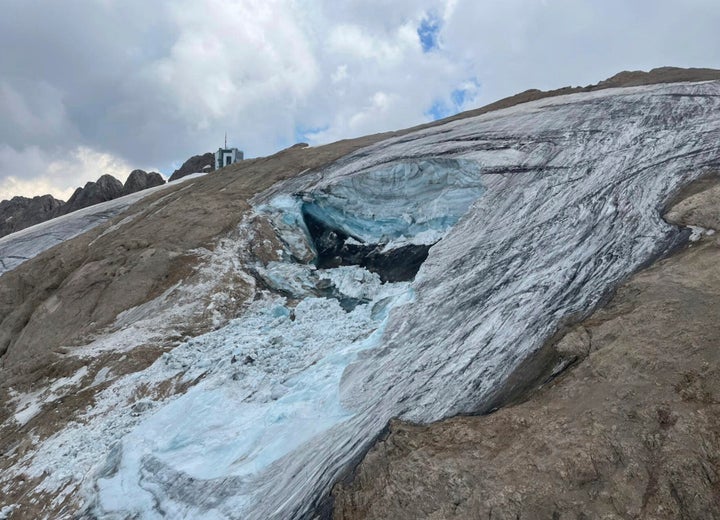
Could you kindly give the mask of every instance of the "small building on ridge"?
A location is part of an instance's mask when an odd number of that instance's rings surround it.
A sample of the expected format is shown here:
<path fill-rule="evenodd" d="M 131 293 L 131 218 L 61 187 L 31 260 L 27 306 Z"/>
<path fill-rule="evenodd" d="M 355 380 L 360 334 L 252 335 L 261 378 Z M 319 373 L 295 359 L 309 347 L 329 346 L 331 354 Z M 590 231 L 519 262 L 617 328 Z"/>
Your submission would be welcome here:
<path fill-rule="evenodd" d="M 236 148 L 226 148 L 219 148 L 215 155 L 215 170 L 225 167 L 229 165 L 243 160 L 244 156 L 243 152 Z"/>

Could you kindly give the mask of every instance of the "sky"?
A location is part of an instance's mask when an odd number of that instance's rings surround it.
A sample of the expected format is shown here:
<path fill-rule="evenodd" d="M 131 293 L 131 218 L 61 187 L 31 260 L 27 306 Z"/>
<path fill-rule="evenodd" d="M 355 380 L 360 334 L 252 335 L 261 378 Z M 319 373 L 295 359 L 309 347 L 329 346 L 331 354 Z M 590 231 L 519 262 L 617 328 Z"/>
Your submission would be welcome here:
<path fill-rule="evenodd" d="M 267 155 L 300 141 L 315 145 L 377 132 L 400 129 L 464 111 L 531 88 L 547 89 L 595 83 L 623 70 L 645 70 L 664 65 L 720 68 L 720 2 L 714 0 L 107 0 L 0 0 L 0 199 L 49 193 L 66 200 L 75 188 L 108 172 L 123 181 L 135 167 L 168 175 L 190 156 L 218 149 L 227 131 L 229 145 L 243 149 L 247 158 Z"/>

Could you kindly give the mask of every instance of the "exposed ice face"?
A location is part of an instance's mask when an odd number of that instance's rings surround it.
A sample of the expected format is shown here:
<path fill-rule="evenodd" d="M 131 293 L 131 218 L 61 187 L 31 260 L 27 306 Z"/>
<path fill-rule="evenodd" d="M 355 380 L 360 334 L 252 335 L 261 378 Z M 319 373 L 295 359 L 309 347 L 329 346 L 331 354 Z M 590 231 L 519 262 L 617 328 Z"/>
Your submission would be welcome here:
<path fill-rule="evenodd" d="M 482 193 L 483 189 L 478 166 L 475 162 L 458 159 L 436 159 L 401 160 L 358 174 L 339 179 L 331 184 L 321 185 L 306 194 L 302 211 L 363 243 L 384 244 L 403 238 L 406 242 L 430 244 L 436 241 L 465 214 L 468 208 Z"/>
<path fill-rule="evenodd" d="M 276 195 L 259 207 L 259 211 L 268 216 L 287 248 L 287 252 L 299 261 L 309 261 L 317 257 L 318 252 L 311 236 L 308 221 L 312 219 L 348 238 L 344 241 L 350 246 L 381 245 L 380 252 L 410 245 L 430 245 L 441 239 L 484 191 L 478 164 L 461 159 L 420 158 L 412 160 L 399 160 L 340 178 L 333 178 L 331 182 L 306 183 L 300 193 Z"/>
<path fill-rule="evenodd" d="M 159 381 L 186 370 L 189 378 L 205 373 L 204 379 L 181 397 L 165 402 L 135 421 L 124 421 L 117 448 L 88 481 L 92 511 L 98 518 L 158 517 L 272 519 L 309 517 L 337 479 L 363 452 L 393 416 L 427 423 L 456 413 L 481 411 L 513 368 L 538 348 L 564 317 L 589 312 L 609 288 L 684 237 L 660 219 L 658 210 L 671 193 L 708 168 L 717 167 L 720 148 L 720 82 L 619 89 L 543 100 L 394 138 L 352 154 L 323 171 L 321 176 L 293 180 L 282 195 L 277 189 L 258 211 L 267 215 L 284 241 L 283 261 L 258 268 L 259 275 L 275 290 L 292 293 L 301 301 L 291 316 L 288 304 L 270 297 L 254 305 L 239 321 L 179 347 L 139 376 Z M 304 204 L 314 205 L 312 212 L 360 240 L 415 240 L 423 233 L 441 230 L 445 237 L 434 245 L 412 284 L 382 284 L 377 277 L 355 266 L 324 271 L 311 265 L 314 249 L 302 216 Z M 39 457 L 49 461 L 62 447 L 103 425 L 92 421 L 51 440 Z M 351 310 L 341 308 L 338 298 L 320 298 L 316 292 L 325 278 L 338 294 L 357 301 Z M 393 203 L 375 201 L 383 196 L 381 179 L 398 182 L 389 193 Z M 250 355 L 253 362 L 237 366 Z"/>
<path fill-rule="evenodd" d="M 285 247 L 285 259 L 306 263 L 311 261 L 320 268 L 332 268 L 343 265 L 358 265 L 380 275 L 382 280 L 392 282 L 412 280 L 426 257 L 430 246 L 440 240 L 484 191 L 478 165 L 471 161 L 441 158 L 431 159 L 418 158 L 413 160 L 399 160 L 340 178 L 335 178 L 329 183 L 307 179 L 302 189 L 270 198 L 258 208 L 272 223 Z M 264 270 L 265 278 L 274 288 L 286 290 L 304 283 L 297 278 L 290 264 L 284 269 L 289 276 L 284 282 L 276 276 L 281 270 L 279 266 L 272 271 Z"/>

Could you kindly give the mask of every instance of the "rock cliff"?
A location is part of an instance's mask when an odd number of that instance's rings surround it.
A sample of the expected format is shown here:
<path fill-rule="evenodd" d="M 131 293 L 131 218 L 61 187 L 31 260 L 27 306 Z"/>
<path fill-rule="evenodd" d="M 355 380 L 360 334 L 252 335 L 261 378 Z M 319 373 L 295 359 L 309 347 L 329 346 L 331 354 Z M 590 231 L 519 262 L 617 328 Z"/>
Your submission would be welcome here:
<path fill-rule="evenodd" d="M 127 195 L 133 193 L 153 187 L 159 186 L 165 184 L 165 179 L 158 172 L 152 172 L 148 173 L 142 170 L 137 169 L 132 171 L 126 181 L 123 187 L 123 195 Z"/>

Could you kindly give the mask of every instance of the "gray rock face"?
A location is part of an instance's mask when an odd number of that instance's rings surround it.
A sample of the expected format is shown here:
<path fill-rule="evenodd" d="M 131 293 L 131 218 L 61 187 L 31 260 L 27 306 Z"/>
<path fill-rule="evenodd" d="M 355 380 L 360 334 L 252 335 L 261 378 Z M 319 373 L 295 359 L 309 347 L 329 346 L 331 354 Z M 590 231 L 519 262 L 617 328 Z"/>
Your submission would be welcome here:
<path fill-rule="evenodd" d="M 4 236 L 44 221 L 53 218 L 59 214 L 64 203 L 63 201 L 56 199 L 50 195 L 44 195 L 31 198 L 21 197 L 14 197 L 10 200 L 0 201 L 0 237 Z"/>
<path fill-rule="evenodd" d="M 178 169 L 174 171 L 169 180 L 169 181 L 173 181 L 194 173 L 203 172 L 210 172 L 214 170 L 215 159 L 213 153 L 209 152 L 204 154 L 194 156 L 189 159 Z"/>
<path fill-rule="evenodd" d="M 152 172 L 148 173 L 139 169 L 137 169 L 132 171 L 125 183 L 123 190 L 123 195 L 127 195 L 133 193 L 146 189 L 162 185 L 166 182 L 160 174 L 156 172 Z"/>
<path fill-rule="evenodd" d="M 107 174 L 102 176 L 95 182 L 89 182 L 82 188 L 76 190 L 63 208 L 62 213 L 66 214 L 98 203 L 112 200 L 123 195 L 123 184 L 117 179 Z"/>

